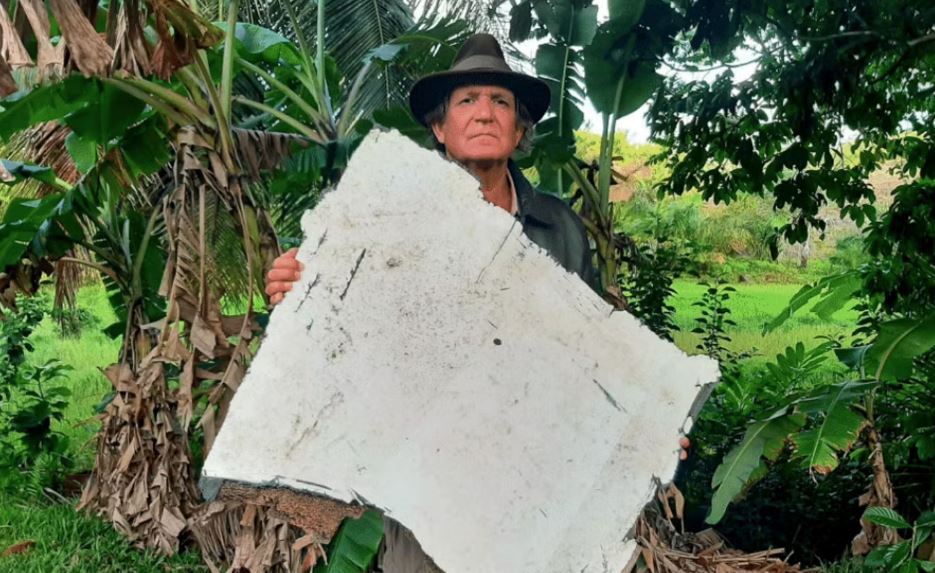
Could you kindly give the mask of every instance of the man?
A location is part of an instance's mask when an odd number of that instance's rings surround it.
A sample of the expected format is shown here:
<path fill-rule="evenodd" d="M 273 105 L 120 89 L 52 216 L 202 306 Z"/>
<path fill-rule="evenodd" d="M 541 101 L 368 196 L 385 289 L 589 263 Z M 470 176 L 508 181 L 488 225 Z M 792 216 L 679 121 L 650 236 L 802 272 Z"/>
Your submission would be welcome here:
<path fill-rule="evenodd" d="M 548 110 L 550 94 L 547 84 L 537 78 L 512 71 L 506 62 L 501 48 L 496 39 L 488 34 L 477 34 L 466 40 L 449 70 L 424 77 L 415 84 L 410 93 L 410 106 L 414 116 L 433 133 L 438 147 L 448 158 L 461 164 L 478 179 L 484 199 L 515 215 L 522 225 L 524 233 L 566 269 L 577 274 L 589 285 L 595 285 L 589 245 L 583 224 L 575 213 L 560 199 L 536 191 L 510 158 L 517 148 L 528 144 L 534 126 Z M 267 276 L 266 293 L 275 306 L 290 289 L 302 270 L 294 249 L 276 259 Z"/>
<path fill-rule="evenodd" d="M 589 245 L 584 227 L 577 215 L 561 199 L 537 192 L 510 158 L 517 148 L 528 144 L 535 123 L 541 119 L 549 107 L 550 93 L 547 84 L 536 78 L 510 70 L 496 38 L 486 34 L 476 34 L 466 41 L 449 70 L 424 77 L 415 84 L 410 93 L 410 106 L 414 116 L 433 133 L 438 148 L 450 159 L 459 163 L 477 178 L 485 200 L 513 214 L 522 224 L 524 233 L 566 269 L 577 274 L 593 288 L 594 276 Z M 388 573 L 438 573 L 438 569 L 422 551 L 412 534 L 394 522 L 387 520 L 385 544 L 378 570 Z M 267 276 L 266 292 L 272 305 L 279 303 L 301 274 L 302 266 L 295 258 L 297 250 L 293 249 L 275 260 Z M 682 446 L 687 447 L 687 440 L 683 438 Z"/>

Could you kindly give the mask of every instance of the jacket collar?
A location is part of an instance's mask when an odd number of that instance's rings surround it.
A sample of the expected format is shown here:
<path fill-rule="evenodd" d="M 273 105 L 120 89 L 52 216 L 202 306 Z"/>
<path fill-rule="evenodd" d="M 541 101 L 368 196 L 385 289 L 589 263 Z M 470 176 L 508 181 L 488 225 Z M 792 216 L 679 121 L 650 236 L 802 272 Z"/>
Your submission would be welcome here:
<path fill-rule="evenodd" d="M 516 190 L 518 204 L 516 217 L 524 224 L 529 220 L 534 223 L 544 226 L 553 226 L 555 222 L 552 216 L 553 210 L 549 208 L 540 193 L 536 191 L 514 161 L 510 159 L 507 165 Z"/>

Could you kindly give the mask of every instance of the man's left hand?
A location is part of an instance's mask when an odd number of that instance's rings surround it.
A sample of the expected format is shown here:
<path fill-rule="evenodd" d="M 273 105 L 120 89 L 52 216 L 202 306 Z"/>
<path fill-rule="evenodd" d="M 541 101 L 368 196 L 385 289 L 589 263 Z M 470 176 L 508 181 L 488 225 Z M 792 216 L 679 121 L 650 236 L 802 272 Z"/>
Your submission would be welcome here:
<path fill-rule="evenodd" d="M 691 444 L 689 438 L 684 436 L 678 441 L 681 449 L 679 455 L 679 460 L 686 460 L 688 456 L 688 450 Z"/>

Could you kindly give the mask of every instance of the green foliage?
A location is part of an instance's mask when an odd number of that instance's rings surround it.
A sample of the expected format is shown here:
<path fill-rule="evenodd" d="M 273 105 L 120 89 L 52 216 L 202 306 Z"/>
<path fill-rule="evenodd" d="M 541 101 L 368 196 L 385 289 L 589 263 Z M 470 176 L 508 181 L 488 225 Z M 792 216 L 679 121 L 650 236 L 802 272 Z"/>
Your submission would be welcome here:
<path fill-rule="evenodd" d="M 836 243 L 834 252 L 829 256 L 829 260 L 834 270 L 838 272 L 860 268 L 864 265 L 870 262 L 871 258 L 865 250 L 863 236 L 854 234 L 841 237 Z"/>
<path fill-rule="evenodd" d="M 816 371 L 826 363 L 829 356 L 829 351 L 835 348 L 835 343 L 831 341 L 824 342 L 807 351 L 804 344 L 800 341 L 785 349 L 783 353 L 776 355 L 774 362 L 768 362 L 765 366 L 769 376 L 776 380 L 782 380 L 788 388 L 800 387 L 801 383 L 812 373 Z"/>
<path fill-rule="evenodd" d="M 886 312 L 917 316 L 935 308 L 935 251 L 932 247 L 932 238 L 935 234 L 935 172 L 927 178 L 920 178 L 912 183 L 899 186 L 894 191 L 894 201 L 890 208 L 875 222 L 870 225 L 865 238 L 866 250 L 873 258 L 873 262 L 862 269 L 866 293 L 873 297 Z M 935 159 L 931 159 L 929 168 L 935 170 Z M 928 152 L 935 158 L 935 151 Z"/>
<path fill-rule="evenodd" d="M 692 269 L 697 268 L 699 261 L 710 249 L 703 237 L 704 233 L 705 218 L 702 212 L 702 205 L 698 196 L 680 198 L 673 200 L 666 198 L 659 199 L 648 189 L 643 188 L 636 191 L 629 201 L 619 206 L 616 211 L 617 229 L 640 243 L 665 244 L 682 252 L 690 259 L 686 264 L 690 264 Z"/>
<path fill-rule="evenodd" d="M 838 467 L 838 454 L 847 452 L 852 447 L 865 423 L 865 417 L 853 409 L 855 402 L 863 399 L 865 392 L 874 387 L 874 383 L 848 381 L 819 388 L 791 403 L 797 410 L 811 416 L 814 422 L 808 430 L 800 432 L 792 437 L 796 450 L 794 457 L 800 459 L 804 467 L 825 475 Z"/>
<path fill-rule="evenodd" d="M 615 162 L 627 164 L 635 163 L 640 164 L 646 163 L 651 157 L 660 151 L 659 146 L 651 143 L 631 143 L 628 139 L 626 133 L 616 133 L 611 151 Z M 575 142 L 576 155 L 586 163 L 596 163 L 599 158 L 601 142 L 600 134 L 580 130 L 575 132 Z M 664 174 L 657 168 L 653 168 L 654 176 Z"/>
<path fill-rule="evenodd" d="M 804 286 L 791 298 L 787 307 L 768 324 L 764 328 L 764 334 L 775 330 L 798 311 L 816 299 L 819 301 L 811 307 L 811 311 L 823 320 L 829 320 L 833 314 L 847 305 L 861 288 L 860 275 L 854 270 L 849 270 L 841 273 L 825 277 L 814 283 Z"/>
<path fill-rule="evenodd" d="M 727 304 L 732 293 L 737 292 L 734 287 L 719 282 L 714 284 L 702 283 L 706 288 L 705 292 L 701 300 L 692 304 L 701 309 L 700 315 L 696 320 L 697 326 L 691 331 L 702 335 L 702 340 L 695 348 L 706 355 L 721 362 L 730 357 L 729 353 L 724 345 L 731 340 L 726 332 L 729 327 L 736 326 L 736 322 L 730 318 L 730 309 Z"/>
<path fill-rule="evenodd" d="M 788 401 L 768 417 L 750 422 L 743 438 L 726 456 L 715 471 L 712 487 L 714 491 L 707 523 L 715 524 L 722 518 L 729 503 L 740 495 L 768 471 L 767 462 L 776 462 L 786 445 L 791 444 L 794 448 L 791 459 L 799 459 L 804 467 L 825 475 L 838 466 L 837 454 L 851 449 L 864 422 L 864 418 L 853 410 L 854 402 L 863 398 L 865 391 L 871 387 L 870 383 L 846 382 L 820 386 L 801 396 Z M 819 362 L 811 359 L 800 364 L 816 368 Z"/>
<path fill-rule="evenodd" d="M 584 79 L 581 69 L 584 60 L 583 49 L 593 41 L 597 27 L 597 7 L 588 2 L 577 2 L 568 0 L 527 2 L 523 4 L 532 4 L 541 34 L 547 34 L 549 41 L 540 45 L 535 58 L 536 74 L 549 85 L 551 96 L 550 109 L 554 116 L 547 118 L 537 126 L 535 147 L 531 158 L 540 176 L 540 186 L 547 191 L 562 195 L 569 190 L 572 179 L 563 169 L 563 165 L 573 157 L 575 142 L 574 131 L 583 123 Z M 511 34 L 516 35 L 515 29 Z"/>
<path fill-rule="evenodd" d="M 682 22 L 681 16 L 662 0 L 648 0 L 644 2 L 632 2 L 624 9 L 615 10 L 617 16 L 600 25 L 594 41 L 585 52 L 585 74 L 589 97 L 599 112 L 615 117 L 622 117 L 631 113 L 641 106 L 662 83 L 662 76 L 656 73 L 657 59 L 672 42 Z"/>
<path fill-rule="evenodd" d="M 235 27 L 234 35 L 236 51 L 242 56 L 246 57 L 252 61 L 256 58 L 265 63 L 276 66 L 280 61 L 294 65 L 301 65 L 301 55 L 299 51 L 291 40 L 278 32 L 252 23 L 238 22 Z M 227 32 L 227 23 L 223 21 L 213 23 L 220 29 Z"/>
<path fill-rule="evenodd" d="M 56 185 L 58 180 L 51 168 L 28 164 L 4 159 L 0 159 L 4 171 L 13 178 L 4 178 L 2 182 L 9 185 L 13 185 L 21 182 L 27 179 L 34 179 L 52 185 Z"/>
<path fill-rule="evenodd" d="M 710 524 L 717 524 L 723 516 L 729 503 L 755 480 L 761 477 L 766 467 L 763 460 L 775 461 L 781 452 L 789 434 L 803 426 L 806 418 L 801 414 L 785 415 L 781 412 L 777 416 L 750 424 L 741 442 L 729 452 L 715 472 L 711 482 L 715 492 L 712 498 L 710 512 L 706 520 Z"/>
<path fill-rule="evenodd" d="M 18 442 L 24 449 L 24 458 L 30 458 L 42 452 L 56 452 L 64 449 L 63 437 L 52 429 L 52 421 L 62 421 L 70 391 L 66 388 L 51 383 L 64 377 L 72 368 L 54 359 L 38 366 L 31 366 L 21 369 L 16 384 L 10 393 L 11 397 L 4 406 L 3 417 L 7 430 L 5 440 L 18 436 Z"/>
<path fill-rule="evenodd" d="M 674 319 L 675 307 L 670 304 L 670 299 L 675 293 L 673 283 L 684 267 L 684 258 L 678 250 L 666 244 L 659 244 L 655 246 L 643 244 L 633 248 L 627 260 L 627 273 L 619 280 L 630 307 L 630 312 L 660 337 L 671 341 L 673 332 L 679 330 Z"/>
<path fill-rule="evenodd" d="M 324 2 L 323 25 L 321 31 L 325 33 L 327 53 L 333 58 L 334 66 L 349 78 L 356 78 L 366 66 L 371 54 L 385 44 L 405 34 L 416 34 L 436 23 L 430 20 L 415 22 L 408 3 L 395 0 L 379 0 L 372 2 Z M 293 0 L 282 0 L 266 5 L 253 5 L 260 12 L 250 20 L 287 38 L 314 57 L 319 31 L 317 4 L 300 2 Z M 365 116 L 371 115 L 375 110 L 404 105 L 406 92 L 420 70 L 395 66 L 381 68 L 363 78 L 359 90 L 359 108 Z M 442 52 L 450 52 L 452 48 L 445 46 Z M 330 94 L 337 100 L 337 91 Z M 344 84 L 345 90 L 351 86 Z"/>
<path fill-rule="evenodd" d="M 884 507 L 868 507 L 862 517 L 865 521 L 886 527 L 895 529 L 910 528 L 911 524 L 904 519 L 893 509 Z"/>
<path fill-rule="evenodd" d="M 0 139 L 7 141 L 14 134 L 36 124 L 47 121 L 59 120 L 87 105 L 98 91 L 89 88 L 98 81 L 86 78 L 80 75 L 70 75 L 60 82 L 53 82 L 39 86 L 31 90 L 23 90 L 5 98 L 0 103 Z"/>
<path fill-rule="evenodd" d="M 915 359 L 929 352 L 935 345 L 935 312 L 918 319 L 905 318 L 880 324 L 878 336 L 870 349 L 866 354 L 866 367 L 875 380 L 896 380 L 909 378 L 913 372 Z"/>
<path fill-rule="evenodd" d="M 64 117 L 63 121 L 77 137 L 84 141 L 104 145 L 113 139 L 122 136 L 130 126 L 137 122 L 144 108 L 143 102 L 110 84 L 103 84 L 99 82 L 90 82 L 87 88 L 88 93 L 82 95 L 89 100 L 87 104 Z"/>
<path fill-rule="evenodd" d="M 328 546 L 328 556 L 327 563 L 321 563 L 315 566 L 312 573 L 365 573 L 376 556 L 383 536 L 383 515 L 379 512 L 371 509 L 366 511 L 357 519 L 346 518 Z"/>
<path fill-rule="evenodd" d="M 46 302 L 39 297 L 25 297 L 19 296 L 17 300 L 17 305 L 15 309 L 8 310 L 0 316 L 0 400 L 4 401 L 9 400 L 8 388 L 16 382 L 19 370 L 25 360 L 27 353 L 34 350 L 29 336 L 38 325 L 45 313 Z"/>
<path fill-rule="evenodd" d="M 617 205 L 615 211 L 616 229 L 640 241 L 650 238 L 668 241 L 679 247 L 687 257 L 686 270 L 696 274 L 733 280 L 744 271 L 743 267 L 769 263 L 768 238 L 774 233 L 777 217 L 772 213 L 767 201 L 753 196 L 745 196 L 727 205 L 715 205 L 704 201 L 699 193 L 692 192 L 678 197 L 660 196 L 650 188 L 650 182 L 663 180 L 663 174 L 656 174 L 651 181 L 642 182 L 630 199 Z M 647 150 L 624 147 L 619 151 L 636 158 Z M 802 272 L 796 269 L 790 273 L 801 276 Z M 780 263 L 774 263 L 778 271 L 782 268 Z"/>
<path fill-rule="evenodd" d="M 16 309 L 5 314 L 0 321 L 0 471 L 0 488 L 23 487 L 24 483 L 31 492 L 41 493 L 43 487 L 55 486 L 72 464 L 67 454 L 69 442 L 66 436 L 53 428 L 53 422 L 62 422 L 71 392 L 58 382 L 72 369 L 58 360 L 50 360 L 38 365 L 29 364 L 26 359 L 34 347 L 30 337 L 44 316 L 48 302 L 37 296 L 32 298 L 19 298 Z"/>
<path fill-rule="evenodd" d="M 65 194 L 52 194 L 39 199 L 15 199 L 8 206 L 0 223 L 0 269 L 19 263 L 28 250 L 38 256 L 50 254 L 60 256 L 74 243 L 68 240 L 65 229 L 76 230 L 75 222 L 70 202 Z"/>
<path fill-rule="evenodd" d="M 931 511 L 923 512 L 913 525 L 895 510 L 884 507 L 868 507 L 861 518 L 867 521 L 890 529 L 903 530 L 911 529 L 909 539 L 894 544 L 877 547 L 866 556 L 864 565 L 867 570 L 905 573 L 926 572 L 935 571 L 935 562 L 919 559 L 916 555 L 916 549 L 929 539 L 935 529 L 935 512 Z"/>
<path fill-rule="evenodd" d="M 619 307 L 625 306 L 619 281 L 625 241 L 617 240 L 610 188 L 613 178 L 613 154 L 616 120 L 641 106 L 661 82 L 661 76 L 656 71 L 666 50 L 672 45 L 682 18 L 666 1 L 658 0 L 613 5 L 609 21 L 597 23 L 597 7 L 589 0 L 521 0 L 512 7 L 510 36 L 515 42 L 533 36 L 547 39 L 536 55 L 536 71 L 550 84 L 552 96 L 549 116 L 539 124 L 533 150 L 520 162 L 521 168 L 535 167 L 543 191 L 583 200 L 578 212 L 595 243 L 601 291 Z M 588 165 L 576 158 L 574 130 L 583 122 L 582 106 L 586 86 L 587 98 L 604 117 L 597 163 Z"/>
<path fill-rule="evenodd" d="M 717 77 L 711 81 L 672 74 L 655 97 L 649 114 L 655 139 L 666 147 L 658 158 L 671 168 L 672 177 L 659 186 L 665 193 L 680 194 L 695 189 L 717 202 L 734 200 L 740 193 L 770 194 L 776 209 L 790 208 L 790 215 L 780 231 L 790 242 L 806 241 L 809 226 L 823 232 L 826 226 L 819 209 L 833 203 L 860 227 L 875 218 L 874 196 L 865 180 L 870 173 L 893 160 L 900 160 L 897 170 L 908 179 L 932 177 L 933 153 L 931 88 L 935 71 L 930 56 L 935 15 L 915 0 L 874 0 L 847 7 L 833 1 L 819 4 L 773 0 L 751 4 L 729 0 L 722 2 L 694 1 L 683 3 L 687 23 L 670 58 L 675 68 L 717 70 Z M 841 130 L 846 127 L 857 133 L 856 161 L 846 161 L 839 150 Z M 751 55 L 754 72 L 747 81 L 738 81 L 732 68 Z"/>
<path fill-rule="evenodd" d="M 839 466 L 839 456 L 849 451 L 857 440 L 863 427 L 874 422 L 868 415 L 872 410 L 873 392 L 882 381 L 911 377 L 914 367 L 914 360 L 930 351 L 935 343 L 929 331 L 928 319 L 910 321 L 900 320 L 887 323 L 874 344 L 866 352 L 874 377 L 871 381 L 851 380 L 817 387 L 784 403 L 781 410 L 766 419 L 753 422 L 744 438 L 725 458 L 714 475 L 722 477 L 714 484 L 717 489 L 712 500 L 712 512 L 708 522 L 714 523 L 721 518 L 728 502 L 742 492 L 744 487 L 757 478 L 754 472 L 752 456 L 758 453 L 757 431 L 766 421 L 804 415 L 811 423 L 796 432 L 787 432 L 782 439 L 791 441 L 795 448 L 792 458 L 799 460 L 804 467 L 821 474 L 829 473 Z M 769 369 L 772 375 L 801 371 L 801 368 L 789 368 L 788 363 L 794 359 L 805 368 L 814 369 L 822 362 L 815 356 L 806 359 L 804 348 L 787 350 L 785 357 L 777 357 L 777 364 Z M 838 351 L 838 357 L 859 368 L 862 361 L 853 361 L 851 354 Z M 826 344 L 821 347 L 826 353 L 834 345 Z M 724 479 L 725 474 L 735 479 Z"/>
<path fill-rule="evenodd" d="M 58 324 L 60 331 L 62 337 L 77 337 L 85 329 L 97 327 L 99 322 L 97 317 L 87 309 L 65 305 L 60 308 L 53 308 L 50 313 L 51 318 Z"/>

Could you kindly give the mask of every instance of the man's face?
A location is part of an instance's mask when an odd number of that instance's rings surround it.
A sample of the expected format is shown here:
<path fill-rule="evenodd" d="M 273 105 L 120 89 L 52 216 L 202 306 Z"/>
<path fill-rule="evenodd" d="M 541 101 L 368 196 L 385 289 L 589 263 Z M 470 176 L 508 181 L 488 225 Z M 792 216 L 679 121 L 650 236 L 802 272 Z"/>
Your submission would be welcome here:
<path fill-rule="evenodd" d="M 522 138 L 523 132 L 517 121 L 515 97 L 510 90 L 499 86 L 476 85 L 456 88 L 450 95 L 447 113 L 442 123 L 431 125 L 436 137 L 446 148 L 448 154 L 454 159 L 463 163 L 506 160 L 510 157 Z"/>

